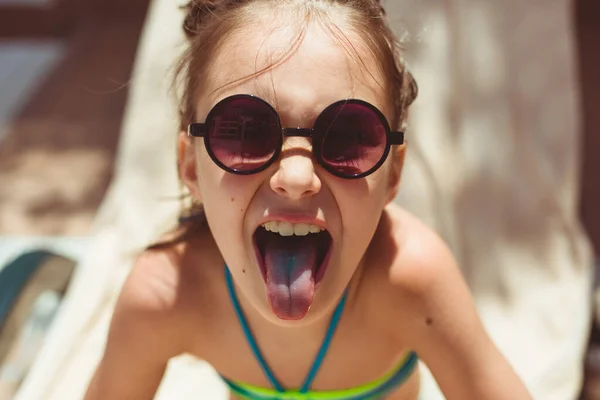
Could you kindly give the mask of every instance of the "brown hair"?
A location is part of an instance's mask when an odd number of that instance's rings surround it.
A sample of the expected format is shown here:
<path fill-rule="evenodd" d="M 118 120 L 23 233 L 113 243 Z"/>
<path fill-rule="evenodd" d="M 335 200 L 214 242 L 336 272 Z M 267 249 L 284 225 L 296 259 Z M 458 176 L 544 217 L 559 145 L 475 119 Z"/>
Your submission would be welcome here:
<path fill-rule="evenodd" d="M 350 24 L 365 42 L 366 46 L 378 64 L 385 80 L 384 90 L 393 113 L 390 123 L 393 129 L 399 129 L 406 121 L 408 108 L 417 96 L 418 90 L 414 79 L 405 66 L 401 56 L 402 47 L 387 21 L 385 10 L 379 0 L 193 0 L 183 7 L 186 12 L 183 28 L 190 45 L 178 63 L 174 83 L 180 85 L 180 130 L 185 131 L 190 123 L 195 122 L 195 112 L 198 96 L 203 86 L 204 75 L 209 68 L 209 64 L 228 35 L 248 21 L 253 11 L 261 12 L 259 5 L 285 7 L 293 4 L 299 11 L 304 10 L 307 22 L 316 17 L 326 22 L 328 6 L 344 7 L 348 14 Z M 171 240 L 153 245 L 150 249 L 163 248 L 186 240 L 198 232 L 205 224 L 202 205 L 191 202 L 191 206 L 183 207 L 180 222 L 180 233 Z M 334 37 L 355 60 L 366 65 L 352 43 L 334 23 L 324 24 Z M 295 51 L 302 41 L 305 31 L 301 30 L 288 51 L 272 64 L 244 79 L 252 78 L 270 70 L 286 60 Z"/>

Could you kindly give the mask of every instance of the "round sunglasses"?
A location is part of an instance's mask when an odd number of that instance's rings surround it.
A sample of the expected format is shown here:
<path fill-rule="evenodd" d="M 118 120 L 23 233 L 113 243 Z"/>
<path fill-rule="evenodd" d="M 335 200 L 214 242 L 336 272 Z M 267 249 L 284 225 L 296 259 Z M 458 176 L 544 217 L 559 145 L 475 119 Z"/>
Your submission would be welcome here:
<path fill-rule="evenodd" d="M 404 133 L 399 131 L 391 131 L 387 120 L 381 111 L 371 104 L 362 100 L 350 99 L 336 102 L 327 107 L 317 118 L 312 128 L 283 128 L 278 113 L 269 103 L 255 96 L 242 94 L 225 98 L 216 104 L 208 114 L 205 123 L 193 123 L 188 126 L 189 137 L 203 137 L 208 154 L 219 167 L 232 174 L 245 175 L 258 173 L 268 168 L 280 155 L 284 137 L 306 137 L 312 139 L 312 150 L 315 160 L 328 172 L 340 178 L 351 179 L 362 178 L 376 171 L 385 161 L 389 153 L 391 145 L 400 145 L 404 143 Z"/>

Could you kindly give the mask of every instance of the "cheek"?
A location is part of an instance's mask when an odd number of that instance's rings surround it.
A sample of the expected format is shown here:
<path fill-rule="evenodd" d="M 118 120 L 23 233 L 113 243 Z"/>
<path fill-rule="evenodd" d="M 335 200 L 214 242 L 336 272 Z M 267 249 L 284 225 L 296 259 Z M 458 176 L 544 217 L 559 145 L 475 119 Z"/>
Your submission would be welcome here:
<path fill-rule="evenodd" d="M 237 176 L 227 173 L 214 165 L 208 165 L 201 171 L 199 178 L 206 217 L 212 235 L 226 263 L 234 268 L 242 264 L 242 260 L 247 258 L 246 238 L 244 225 L 253 190 L 247 185 L 248 178 L 243 176 Z"/>
<path fill-rule="evenodd" d="M 385 204 L 386 188 L 387 181 L 382 167 L 381 169 L 363 179 L 353 180 L 337 180 L 333 183 L 330 186 L 339 209 L 345 236 L 349 234 L 354 235 L 358 232 L 362 231 L 361 225 L 365 227 L 370 227 L 377 224 Z"/>
<path fill-rule="evenodd" d="M 338 201 L 346 203 L 348 208 L 367 210 L 375 212 L 377 209 L 382 208 L 385 202 L 386 192 L 388 187 L 390 170 L 389 163 L 385 163 L 379 170 L 365 178 L 357 180 L 343 180 L 337 185 Z"/>
<path fill-rule="evenodd" d="M 366 236 L 370 241 L 369 235 L 375 230 L 386 202 L 386 190 L 387 186 L 386 171 L 382 168 L 365 179 L 354 181 L 343 181 L 334 187 L 336 200 L 340 211 L 345 238 L 353 240 Z"/>
<path fill-rule="evenodd" d="M 241 176 L 228 173 L 216 165 L 210 158 L 204 149 L 199 155 L 198 179 L 203 201 L 207 214 L 211 213 L 219 216 L 219 220 L 222 220 L 229 224 L 239 224 L 240 218 L 244 216 L 250 202 L 256 190 L 256 180 L 251 176 Z"/>

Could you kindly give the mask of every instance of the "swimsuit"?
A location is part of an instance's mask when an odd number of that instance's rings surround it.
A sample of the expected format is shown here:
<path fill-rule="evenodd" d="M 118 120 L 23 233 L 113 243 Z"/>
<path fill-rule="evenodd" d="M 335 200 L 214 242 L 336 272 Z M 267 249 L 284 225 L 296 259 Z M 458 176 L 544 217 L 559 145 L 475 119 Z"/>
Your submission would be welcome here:
<path fill-rule="evenodd" d="M 269 389 L 246 384 L 221 376 L 232 392 L 243 399 L 252 400 L 371 400 L 380 399 L 405 382 L 417 365 L 418 359 L 417 355 L 411 351 L 407 352 L 400 363 L 392 370 L 376 381 L 354 388 L 342 390 L 312 391 L 310 387 L 319 369 L 326 354 L 344 308 L 346 297 L 345 292 L 334 312 L 321 347 L 304 382 L 298 390 L 287 390 L 280 384 L 266 362 L 259 349 L 241 308 L 235 292 L 231 275 L 226 266 L 226 279 L 228 291 L 240 324 L 253 353 L 274 389 Z"/>

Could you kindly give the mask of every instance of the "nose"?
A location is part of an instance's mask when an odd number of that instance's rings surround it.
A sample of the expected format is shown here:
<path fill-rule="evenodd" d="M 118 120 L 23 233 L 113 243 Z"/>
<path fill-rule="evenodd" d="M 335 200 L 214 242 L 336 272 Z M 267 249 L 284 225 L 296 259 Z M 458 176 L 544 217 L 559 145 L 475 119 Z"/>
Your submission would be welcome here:
<path fill-rule="evenodd" d="M 321 189 L 321 181 L 316 173 L 310 150 L 303 147 L 295 147 L 286 149 L 285 145 L 280 160 L 278 169 L 271 178 L 270 183 L 272 190 L 276 193 L 290 200 L 298 200 L 312 196 L 318 193 Z"/>

